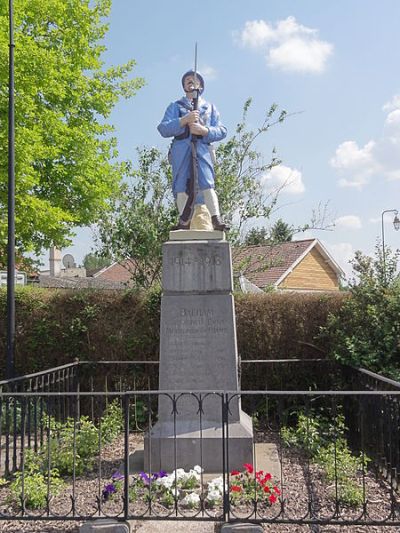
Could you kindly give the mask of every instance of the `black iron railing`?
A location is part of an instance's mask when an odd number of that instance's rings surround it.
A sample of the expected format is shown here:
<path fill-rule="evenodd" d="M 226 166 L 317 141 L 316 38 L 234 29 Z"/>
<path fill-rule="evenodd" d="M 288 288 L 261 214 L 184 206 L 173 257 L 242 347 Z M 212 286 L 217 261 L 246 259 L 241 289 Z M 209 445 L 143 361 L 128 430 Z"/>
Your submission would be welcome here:
<path fill-rule="evenodd" d="M 227 391 L 170 391 L 142 390 L 151 385 L 155 373 L 147 373 L 145 362 L 78 362 L 37 374 L 0 382 L 0 520 L 80 520 L 105 517 L 120 519 L 160 519 L 246 521 L 266 523 L 400 526 L 398 503 L 399 462 L 400 384 L 370 372 L 336 366 L 333 373 L 336 386 L 341 379 L 340 389 L 267 390 L 267 385 L 279 382 L 281 378 L 270 376 L 284 366 L 307 365 L 299 361 L 242 361 L 245 373 L 258 366 L 264 367 L 265 390 Z M 238 401 L 253 421 L 253 461 L 245 466 L 235 464 L 235 440 L 230 423 Z M 171 450 L 167 472 L 161 472 L 163 465 L 151 451 L 161 444 L 156 433 L 160 402 L 170 418 L 168 441 Z M 190 464 L 182 464 L 180 452 L 183 414 L 189 417 L 196 433 Z M 206 440 L 211 425 L 217 439 L 217 466 L 212 474 L 203 471 L 208 462 Z M 206 418 L 211 409 L 214 414 L 212 425 Z M 266 466 L 263 458 L 267 455 L 273 458 Z M 136 383 L 143 385 L 141 390 L 132 387 Z"/>

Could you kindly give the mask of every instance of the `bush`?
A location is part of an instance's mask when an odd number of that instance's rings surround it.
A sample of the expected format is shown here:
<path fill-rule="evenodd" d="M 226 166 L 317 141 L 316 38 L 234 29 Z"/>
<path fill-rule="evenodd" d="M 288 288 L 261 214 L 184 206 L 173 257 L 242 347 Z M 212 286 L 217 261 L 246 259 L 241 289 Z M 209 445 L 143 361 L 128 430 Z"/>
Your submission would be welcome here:
<path fill-rule="evenodd" d="M 285 446 L 299 448 L 306 452 L 312 461 L 321 467 L 327 480 L 336 484 L 338 486 L 331 487 L 331 496 L 344 504 L 357 507 L 363 503 L 363 489 L 358 482 L 359 472 L 366 468 L 369 461 L 367 457 L 362 455 L 354 456 L 348 446 L 345 436 L 346 427 L 343 415 L 339 414 L 333 416 L 328 412 L 309 413 L 299 412 L 296 427 L 283 427 L 280 433 Z"/>
<path fill-rule="evenodd" d="M 107 407 L 102 418 L 101 423 L 101 438 L 103 442 L 107 444 L 111 442 L 121 433 L 124 428 L 123 412 L 118 400 L 113 400 Z"/>
<path fill-rule="evenodd" d="M 23 287 L 16 291 L 16 359 L 17 374 L 24 374 L 72 362 L 76 358 L 83 360 L 158 360 L 159 351 L 160 305 L 160 290 L 144 292 L 92 290 L 58 290 Z M 261 295 L 235 295 L 235 302 L 239 353 L 243 359 L 302 358 L 313 356 L 324 357 L 324 353 L 311 347 L 319 328 L 325 325 L 328 314 L 336 312 L 347 298 L 343 293 L 321 294 L 284 294 L 273 293 Z M 6 291 L 0 288 L 0 364 L 4 365 L 6 341 Z"/>
<path fill-rule="evenodd" d="M 45 418 L 45 427 L 50 429 L 50 441 L 41 451 L 39 455 L 42 461 L 42 469 L 46 467 L 48 455 L 49 453 L 51 462 L 61 475 L 72 475 L 75 467 L 75 475 L 82 475 L 85 471 L 93 469 L 95 459 L 99 452 L 100 440 L 102 446 L 112 442 L 120 433 L 123 428 L 123 422 L 122 409 L 116 399 L 107 406 L 98 428 L 87 416 L 82 416 L 76 421 L 69 417 L 66 422 L 57 422 L 52 418 Z"/>
<path fill-rule="evenodd" d="M 342 307 L 329 315 L 326 327 L 321 327 L 320 342 L 326 342 L 330 347 L 331 356 L 340 362 L 382 373 L 395 379 L 400 379 L 400 283 L 396 272 L 399 254 L 392 254 L 387 248 L 384 262 L 380 247 L 377 247 L 375 257 L 371 258 L 357 252 L 352 266 L 359 277 L 358 281 L 353 280 L 350 286 L 351 298 L 347 299 Z"/>
<path fill-rule="evenodd" d="M 28 450 L 25 456 L 25 464 L 24 473 L 20 472 L 16 472 L 14 481 L 10 484 L 11 493 L 14 499 L 21 505 L 25 504 L 26 507 L 32 509 L 40 509 L 46 506 L 47 501 L 48 491 L 50 496 L 55 496 L 60 493 L 64 485 L 63 481 L 60 479 L 58 470 L 54 467 L 49 471 L 45 471 L 41 470 L 39 458 L 32 452 Z"/>

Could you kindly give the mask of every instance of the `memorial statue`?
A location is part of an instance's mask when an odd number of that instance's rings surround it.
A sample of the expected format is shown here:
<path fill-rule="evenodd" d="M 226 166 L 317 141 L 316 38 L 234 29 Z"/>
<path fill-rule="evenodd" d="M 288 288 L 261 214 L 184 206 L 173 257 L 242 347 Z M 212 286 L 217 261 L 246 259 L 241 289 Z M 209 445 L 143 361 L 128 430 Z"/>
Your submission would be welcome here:
<path fill-rule="evenodd" d="M 215 181 L 214 165 L 215 159 L 215 153 L 212 143 L 223 139 L 226 135 L 226 129 L 221 122 L 216 106 L 201 98 L 205 86 L 203 77 L 196 71 L 196 65 L 194 70 L 190 70 L 183 75 L 182 84 L 185 96 L 169 105 L 159 126 L 158 130 L 163 137 L 174 137 L 169 152 L 169 159 L 172 165 L 173 181 L 173 192 L 177 205 L 180 218 L 178 224 L 174 229 L 185 230 L 190 229 L 190 224 L 195 205 L 205 204 L 211 216 L 212 225 L 213 229 L 223 231 L 230 229 L 221 218 L 217 194 L 214 189 Z"/>

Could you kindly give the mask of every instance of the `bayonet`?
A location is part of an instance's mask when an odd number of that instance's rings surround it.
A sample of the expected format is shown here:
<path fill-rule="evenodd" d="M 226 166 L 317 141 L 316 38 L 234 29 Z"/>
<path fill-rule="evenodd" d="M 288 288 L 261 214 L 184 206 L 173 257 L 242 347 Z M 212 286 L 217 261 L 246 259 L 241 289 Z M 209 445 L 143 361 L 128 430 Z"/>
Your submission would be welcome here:
<path fill-rule="evenodd" d="M 192 135 L 191 138 L 191 143 L 192 161 L 190 177 L 187 190 L 188 198 L 184 209 L 181 215 L 180 220 L 185 224 L 190 221 L 192 217 L 197 196 L 199 191 L 198 176 L 197 138 L 202 136 Z M 198 110 L 198 103 L 200 91 L 198 86 L 197 67 L 197 41 L 195 45 L 194 80 L 194 89 L 192 94 L 194 94 L 192 105 L 193 110 Z"/>
<path fill-rule="evenodd" d="M 196 98 L 198 99 L 199 94 L 197 84 L 198 86 L 197 79 L 197 41 L 195 44 L 195 53 L 194 72 L 194 87 L 196 94 Z"/>

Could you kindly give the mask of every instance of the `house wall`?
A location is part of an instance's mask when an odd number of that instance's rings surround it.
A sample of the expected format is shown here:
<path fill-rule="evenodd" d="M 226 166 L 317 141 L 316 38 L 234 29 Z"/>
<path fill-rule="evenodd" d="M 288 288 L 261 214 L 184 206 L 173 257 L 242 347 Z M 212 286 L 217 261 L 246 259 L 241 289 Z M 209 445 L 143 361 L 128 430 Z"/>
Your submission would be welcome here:
<path fill-rule="evenodd" d="M 279 286 L 278 289 L 317 290 L 339 290 L 338 279 L 336 273 L 318 250 L 314 247 L 282 282 Z"/>

